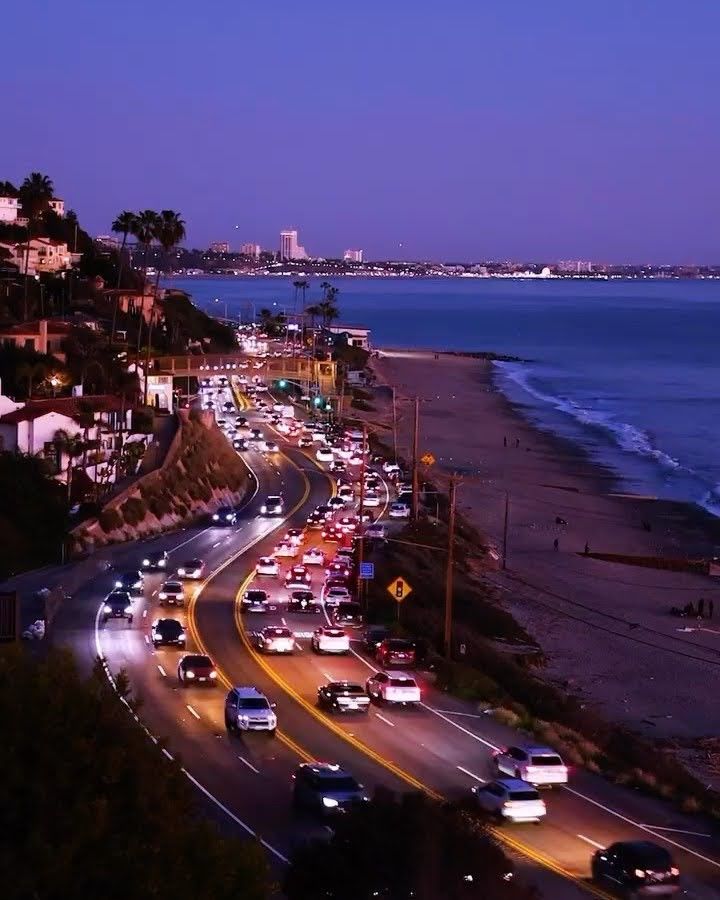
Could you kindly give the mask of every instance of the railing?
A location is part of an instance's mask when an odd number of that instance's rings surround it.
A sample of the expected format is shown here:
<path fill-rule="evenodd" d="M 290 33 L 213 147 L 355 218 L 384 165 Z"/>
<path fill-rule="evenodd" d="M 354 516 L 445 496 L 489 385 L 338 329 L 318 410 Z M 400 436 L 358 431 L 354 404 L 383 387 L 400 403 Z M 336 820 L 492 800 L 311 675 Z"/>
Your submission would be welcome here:
<path fill-rule="evenodd" d="M 323 392 L 328 393 L 334 390 L 336 379 L 336 363 L 329 361 L 319 361 L 301 357 L 272 357 L 264 359 L 262 367 L 256 370 L 251 365 L 259 359 L 240 353 L 214 354 L 154 357 L 153 374 L 168 374 L 179 377 L 194 375 L 200 376 L 223 372 L 229 374 L 245 371 L 259 374 L 271 380 L 286 378 L 309 383 L 318 383 Z M 241 364 L 248 364 L 246 370 Z"/>

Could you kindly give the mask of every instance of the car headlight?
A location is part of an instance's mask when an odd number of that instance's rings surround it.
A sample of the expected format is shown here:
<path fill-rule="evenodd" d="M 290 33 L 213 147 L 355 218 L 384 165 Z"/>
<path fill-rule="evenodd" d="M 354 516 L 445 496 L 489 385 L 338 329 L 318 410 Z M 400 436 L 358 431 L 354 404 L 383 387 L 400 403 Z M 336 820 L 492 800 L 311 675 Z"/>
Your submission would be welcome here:
<path fill-rule="evenodd" d="M 186 572 L 187 571 L 183 568 L 179 568 L 178 570 L 178 574 L 181 576 L 185 576 Z"/>
<path fill-rule="evenodd" d="M 277 718 L 275 714 L 270 714 L 268 717 L 268 723 L 270 727 L 274 728 L 277 724 Z"/>
<path fill-rule="evenodd" d="M 124 610 L 125 614 L 131 614 L 132 612 L 132 606 L 128 605 Z"/>
<path fill-rule="evenodd" d="M 167 599 L 167 593 L 165 592 L 160 592 L 158 596 L 159 596 L 159 599 L 164 600 L 162 599 Z"/>
<path fill-rule="evenodd" d="M 186 672 L 185 675 L 188 678 L 193 678 L 195 677 L 195 673 L 192 671 L 190 670 Z"/>
<path fill-rule="evenodd" d="M 115 583 L 115 587 L 118 588 L 122 588 L 122 582 L 118 580 L 116 580 Z"/>
<path fill-rule="evenodd" d="M 337 800 L 333 798 L 329 797 L 322 797 L 323 807 L 330 808 L 335 808 L 339 805 Z"/>
<path fill-rule="evenodd" d="M 215 671 L 211 671 L 209 675 L 210 678 L 212 679 L 216 679 L 217 677 L 217 672 Z"/>
<path fill-rule="evenodd" d="M 103 608 L 103 612 L 108 614 L 111 613 L 112 609 L 109 605 L 105 604 Z"/>
<path fill-rule="evenodd" d="M 219 516 L 216 512 L 212 517 L 213 521 L 217 521 L 219 520 Z"/>
<path fill-rule="evenodd" d="M 646 871 L 641 869 L 635 869 L 634 873 L 636 878 L 645 878 L 646 874 Z"/>
<path fill-rule="evenodd" d="M 158 561 L 158 565 L 162 567 L 164 567 L 166 564 L 166 560 L 163 558 Z"/>
<path fill-rule="evenodd" d="M 267 511 L 267 507 L 266 505 L 262 505 L 261 508 L 261 513 L 265 514 Z"/>
<path fill-rule="evenodd" d="M 150 560 L 146 558 L 147 559 L 143 559 L 143 563 L 142 561 L 143 566 L 149 566 L 150 564 Z"/>
<path fill-rule="evenodd" d="M 249 716 L 247 715 L 240 715 L 238 718 L 238 723 L 242 725 L 247 725 L 249 722 Z"/>
<path fill-rule="evenodd" d="M 180 632 L 177 639 L 184 640 L 186 636 L 184 630 Z"/>

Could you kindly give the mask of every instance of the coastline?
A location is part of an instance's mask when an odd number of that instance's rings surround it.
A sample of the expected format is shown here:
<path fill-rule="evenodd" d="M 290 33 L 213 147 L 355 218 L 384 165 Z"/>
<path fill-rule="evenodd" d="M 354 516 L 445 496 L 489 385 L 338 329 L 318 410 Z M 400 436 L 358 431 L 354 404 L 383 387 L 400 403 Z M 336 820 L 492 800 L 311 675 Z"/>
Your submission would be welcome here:
<path fill-rule="evenodd" d="M 412 407 L 404 398 L 420 395 L 420 455 L 430 450 L 438 462 L 423 475 L 437 482 L 457 470 L 464 479 L 458 494 L 458 508 L 499 550 L 501 546 L 506 490 L 509 494 L 508 573 L 490 572 L 487 576 L 500 590 L 504 605 L 537 640 L 548 659 L 542 676 L 599 709 L 608 720 L 621 722 L 646 735 L 683 745 L 709 733 L 714 717 L 714 700 L 698 693 L 697 686 L 714 678 L 720 653 L 720 584 L 700 575 L 626 566 L 584 556 L 586 541 L 592 551 L 664 556 L 707 554 L 720 538 L 720 521 L 694 504 L 623 495 L 620 475 L 596 462 L 574 442 L 538 428 L 524 417 L 522 407 L 499 392 L 491 361 L 428 352 L 384 351 L 371 364 L 379 385 L 395 386 L 397 392 L 399 453 L 410 458 Z M 717 628 L 677 630 L 684 622 L 669 615 L 669 608 L 702 598 L 715 602 Z M 376 391 L 377 417 L 387 426 L 391 418 L 387 390 Z M 630 690 L 642 679 L 643 691 Z M 568 523 L 556 525 L 556 516 Z"/>

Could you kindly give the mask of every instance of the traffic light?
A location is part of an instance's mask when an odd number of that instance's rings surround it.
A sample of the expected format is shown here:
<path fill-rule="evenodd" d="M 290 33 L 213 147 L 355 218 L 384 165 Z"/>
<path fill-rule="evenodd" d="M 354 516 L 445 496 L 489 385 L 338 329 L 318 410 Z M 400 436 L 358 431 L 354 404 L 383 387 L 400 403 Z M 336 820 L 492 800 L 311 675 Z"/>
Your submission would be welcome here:
<path fill-rule="evenodd" d="M 317 407 L 319 407 L 323 402 L 323 398 L 319 396 L 315 396 L 313 400 L 313 404 Z"/>
<path fill-rule="evenodd" d="M 287 387 L 287 383 L 286 379 L 280 379 L 278 383 L 279 388 L 283 389 Z"/>

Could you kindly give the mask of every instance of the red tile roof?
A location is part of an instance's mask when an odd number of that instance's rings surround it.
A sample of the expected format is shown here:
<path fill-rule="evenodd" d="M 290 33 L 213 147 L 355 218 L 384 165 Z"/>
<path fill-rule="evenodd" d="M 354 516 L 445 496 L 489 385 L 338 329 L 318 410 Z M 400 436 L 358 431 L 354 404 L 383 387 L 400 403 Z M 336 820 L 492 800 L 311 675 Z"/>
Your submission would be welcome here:
<path fill-rule="evenodd" d="M 39 336 L 40 332 L 40 320 L 35 320 L 22 323 L 16 324 L 0 329 L 0 336 L 19 335 L 30 335 Z M 75 324 L 64 320 L 58 320 L 48 319 L 47 322 L 47 334 L 54 335 L 69 334 Z"/>
<path fill-rule="evenodd" d="M 113 395 L 91 395 L 84 397 L 65 397 L 43 400 L 30 400 L 22 407 L 0 417 L 0 424 L 16 424 L 23 421 L 32 421 L 46 414 L 53 412 L 72 418 L 82 417 L 84 410 L 88 409 L 97 412 L 122 411 L 122 399 Z"/>

